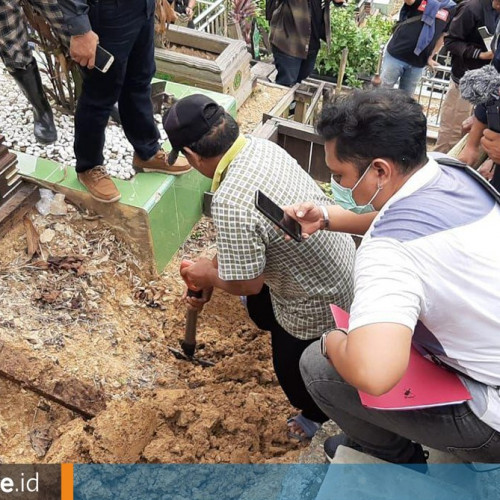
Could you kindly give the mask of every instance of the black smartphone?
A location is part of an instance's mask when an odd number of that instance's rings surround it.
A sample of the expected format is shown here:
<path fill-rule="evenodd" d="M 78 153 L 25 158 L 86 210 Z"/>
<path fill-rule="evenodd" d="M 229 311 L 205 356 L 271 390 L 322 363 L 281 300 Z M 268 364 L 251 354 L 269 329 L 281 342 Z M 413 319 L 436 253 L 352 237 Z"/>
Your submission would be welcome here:
<path fill-rule="evenodd" d="M 98 44 L 96 49 L 95 64 L 95 69 L 96 69 L 103 73 L 106 73 L 114 62 L 114 56 L 99 45 Z"/>
<path fill-rule="evenodd" d="M 289 216 L 275 203 L 259 190 L 257 190 L 255 194 L 255 205 L 258 210 L 297 242 L 302 242 L 302 229 L 300 224 Z"/>

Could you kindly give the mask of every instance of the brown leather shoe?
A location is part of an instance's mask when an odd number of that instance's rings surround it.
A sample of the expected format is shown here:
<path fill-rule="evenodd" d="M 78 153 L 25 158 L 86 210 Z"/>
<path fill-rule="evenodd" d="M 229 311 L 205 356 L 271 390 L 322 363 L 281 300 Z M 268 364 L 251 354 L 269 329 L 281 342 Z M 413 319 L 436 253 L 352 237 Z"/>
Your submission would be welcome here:
<path fill-rule="evenodd" d="M 152 158 L 146 161 L 141 159 L 138 155 L 134 153 L 133 162 L 133 166 L 137 171 L 150 172 L 156 172 L 165 173 L 173 175 L 180 175 L 190 171 L 192 168 L 184 157 L 179 157 L 173 165 L 169 165 L 167 160 L 169 155 L 161 148 Z"/>
<path fill-rule="evenodd" d="M 106 170 L 103 166 L 97 166 L 89 170 L 77 174 L 78 179 L 87 189 L 92 197 L 97 200 L 104 203 L 110 203 L 118 201 L 120 199 L 121 195 Z"/>

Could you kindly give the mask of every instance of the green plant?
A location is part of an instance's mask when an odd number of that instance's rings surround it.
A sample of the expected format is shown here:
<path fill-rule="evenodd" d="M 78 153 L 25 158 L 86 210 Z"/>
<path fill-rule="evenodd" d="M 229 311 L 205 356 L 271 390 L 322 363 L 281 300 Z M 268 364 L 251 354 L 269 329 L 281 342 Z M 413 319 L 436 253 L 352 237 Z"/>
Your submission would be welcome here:
<path fill-rule="evenodd" d="M 323 43 L 319 52 L 316 63 L 316 69 L 320 75 L 327 75 L 332 76 L 338 74 L 342 49 L 347 47 L 349 51 L 347 65 L 345 73 L 345 84 L 354 87 L 360 87 L 362 83 L 358 78 L 359 73 L 375 74 L 381 45 L 386 43 L 391 33 L 392 22 L 379 15 L 369 16 L 364 26 L 358 26 L 355 17 L 355 5 L 349 5 L 344 8 L 332 8 L 331 15 L 331 42 L 330 51 Z"/>
<path fill-rule="evenodd" d="M 263 30 L 269 34 L 270 29 L 270 25 L 265 16 L 266 8 L 266 0 L 257 0 L 256 5 L 257 3 L 257 9 L 255 18 L 257 27 Z"/>
<path fill-rule="evenodd" d="M 250 35 L 252 26 L 252 22 L 256 15 L 257 11 L 257 5 L 255 0 L 232 0 L 232 8 L 230 13 L 230 17 L 233 22 L 240 25 L 242 33 L 247 44 L 250 43 Z"/>

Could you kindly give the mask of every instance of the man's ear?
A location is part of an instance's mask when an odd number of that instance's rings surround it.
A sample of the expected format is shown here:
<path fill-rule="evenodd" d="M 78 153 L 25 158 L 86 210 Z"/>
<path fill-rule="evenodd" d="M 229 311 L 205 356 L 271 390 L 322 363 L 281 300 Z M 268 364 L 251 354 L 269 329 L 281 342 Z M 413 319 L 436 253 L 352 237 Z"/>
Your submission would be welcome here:
<path fill-rule="evenodd" d="M 188 147 L 183 147 L 182 151 L 184 155 L 187 159 L 190 164 L 191 165 L 196 168 L 200 163 L 201 157 L 191 149 Z"/>
<path fill-rule="evenodd" d="M 382 185 L 392 178 L 395 172 L 395 166 L 393 162 L 381 158 L 377 158 L 372 161 L 372 168 L 375 170 L 379 184 Z"/>

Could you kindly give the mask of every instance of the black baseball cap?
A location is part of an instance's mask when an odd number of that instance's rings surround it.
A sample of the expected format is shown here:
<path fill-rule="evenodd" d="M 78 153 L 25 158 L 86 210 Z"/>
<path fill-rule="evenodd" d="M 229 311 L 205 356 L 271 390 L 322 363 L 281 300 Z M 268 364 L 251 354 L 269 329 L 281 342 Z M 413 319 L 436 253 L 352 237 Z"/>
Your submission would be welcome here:
<path fill-rule="evenodd" d="M 207 133 L 217 121 L 225 112 L 224 108 L 207 96 L 200 94 L 194 94 L 183 98 L 176 102 L 165 114 L 163 118 L 163 125 L 166 132 L 172 148 L 168 158 L 168 162 L 171 166 L 177 159 L 179 151 L 197 141 Z"/>

